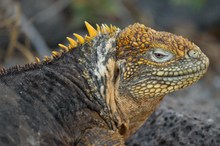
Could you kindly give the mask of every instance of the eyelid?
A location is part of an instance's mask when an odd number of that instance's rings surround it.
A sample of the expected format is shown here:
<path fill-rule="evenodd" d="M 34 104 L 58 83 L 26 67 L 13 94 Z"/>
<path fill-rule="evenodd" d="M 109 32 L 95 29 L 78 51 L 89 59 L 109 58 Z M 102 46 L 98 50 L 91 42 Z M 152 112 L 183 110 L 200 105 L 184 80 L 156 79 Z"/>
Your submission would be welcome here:
<path fill-rule="evenodd" d="M 153 53 L 160 53 L 166 56 L 170 54 L 170 53 L 161 49 L 160 50 L 158 49 L 154 50 L 153 49 Z"/>
<path fill-rule="evenodd" d="M 172 53 L 160 48 L 155 48 L 151 50 L 150 53 L 150 59 L 155 62 L 166 62 L 172 59 L 174 55 Z M 164 57 L 162 58 L 157 58 L 154 53 L 159 53 L 164 55 Z"/>

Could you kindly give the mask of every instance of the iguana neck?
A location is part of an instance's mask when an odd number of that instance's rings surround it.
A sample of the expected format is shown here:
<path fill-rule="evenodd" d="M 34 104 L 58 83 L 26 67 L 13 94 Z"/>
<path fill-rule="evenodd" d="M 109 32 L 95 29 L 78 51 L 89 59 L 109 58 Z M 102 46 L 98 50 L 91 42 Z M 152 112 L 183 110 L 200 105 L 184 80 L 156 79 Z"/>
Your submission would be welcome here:
<path fill-rule="evenodd" d="M 151 114 L 153 113 L 156 108 L 157 108 L 164 96 L 160 96 L 152 98 L 147 98 L 137 99 L 133 97 L 129 94 L 124 94 L 128 92 L 125 91 L 125 92 L 119 94 L 118 98 L 116 99 L 118 108 L 123 114 L 123 116 L 125 120 L 124 126 L 122 131 L 121 133 L 124 137 L 126 139 L 140 128 Z"/>
<path fill-rule="evenodd" d="M 78 57 L 78 62 L 79 68 L 83 68 L 83 72 L 82 75 L 86 80 L 87 83 L 90 89 L 86 91 L 93 99 L 91 100 L 98 102 L 102 107 L 102 111 L 99 113 L 109 122 L 108 124 L 112 130 L 117 128 L 117 124 L 116 124 L 118 120 L 117 117 L 115 117 L 114 113 L 116 112 L 115 93 L 115 82 L 116 62 L 116 37 L 118 34 L 120 30 L 119 30 L 115 32 L 110 34 L 104 34 L 100 35 L 91 41 L 88 45 L 89 46 L 84 45 L 80 50 L 79 55 L 81 52 L 81 57 Z"/>

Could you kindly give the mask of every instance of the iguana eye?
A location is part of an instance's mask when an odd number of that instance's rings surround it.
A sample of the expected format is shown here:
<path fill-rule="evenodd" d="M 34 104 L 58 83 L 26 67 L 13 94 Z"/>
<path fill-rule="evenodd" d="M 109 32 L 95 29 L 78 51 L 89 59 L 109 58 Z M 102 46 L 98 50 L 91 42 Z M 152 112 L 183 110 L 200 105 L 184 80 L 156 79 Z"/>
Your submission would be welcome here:
<path fill-rule="evenodd" d="M 167 51 L 160 48 L 156 48 L 152 50 L 151 49 L 150 55 L 150 59 L 155 62 L 165 62 L 171 60 L 173 58 L 173 54 Z"/>

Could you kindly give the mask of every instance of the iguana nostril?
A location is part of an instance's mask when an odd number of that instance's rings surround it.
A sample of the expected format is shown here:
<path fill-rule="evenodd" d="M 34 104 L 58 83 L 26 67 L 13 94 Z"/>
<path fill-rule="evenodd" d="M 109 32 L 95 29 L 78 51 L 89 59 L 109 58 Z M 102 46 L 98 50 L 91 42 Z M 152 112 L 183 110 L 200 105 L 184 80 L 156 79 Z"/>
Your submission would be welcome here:
<path fill-rule="evenodd" d="M 189 57 L 196 58 L 198 58 L 199 54 L 198 56 L 198 51 L 194 50 L 189 50 L 188 53 Z"/>

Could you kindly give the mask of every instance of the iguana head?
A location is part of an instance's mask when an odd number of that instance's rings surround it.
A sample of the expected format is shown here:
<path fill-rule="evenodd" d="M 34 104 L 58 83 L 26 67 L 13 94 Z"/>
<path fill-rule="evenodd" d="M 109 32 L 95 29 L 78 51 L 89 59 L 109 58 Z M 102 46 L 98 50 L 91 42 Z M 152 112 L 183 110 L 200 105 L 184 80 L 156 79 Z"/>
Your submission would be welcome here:
<path fill-rule="evenodd" d="M 180 36 L 175 35 L 167 32 L 162 32 L 156 31 L 141 24 L 136 23 L 136 24 L 130 26 L 121 31 L 117 38 L 117 60 L 124 60 L 124 64 L 122 66 L 123 70 L 121 76 L 121 82 L 120 87 L 123 92 L 128 92 L 135 98 L 151 98 L 163 95 L 188 86 L 197 81 L 203 76 L 207 69 L 209 64 L 209 60 L 201 51 L 198 46 L 186 39 Z"/>
<path fill-rule="evenodd" d="M 209 60 L 195 44 L 184 38 L 167 32 L 156 31 L 141 24 L 136 23 L 127 27 L 118 33 L 116 40 L 116 58 L 119 70 L 118 92 L 118 96 L 116 96 L 116 103 L 125 118 L 125 126 L 130 132 L 124 132 L 126 137 L 137 130 L 155 109 L 165 95 L 169 93 L 180 89 L 186 87 L 199 80 L 204 74 L 206 72 L 209 65 Z"/>

